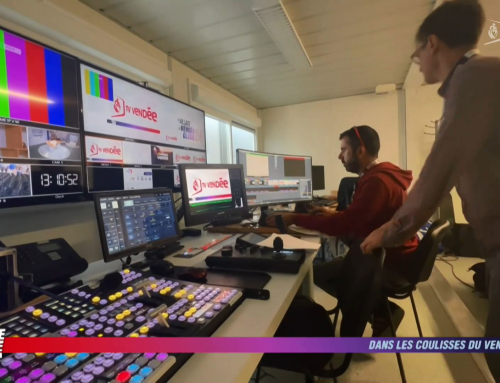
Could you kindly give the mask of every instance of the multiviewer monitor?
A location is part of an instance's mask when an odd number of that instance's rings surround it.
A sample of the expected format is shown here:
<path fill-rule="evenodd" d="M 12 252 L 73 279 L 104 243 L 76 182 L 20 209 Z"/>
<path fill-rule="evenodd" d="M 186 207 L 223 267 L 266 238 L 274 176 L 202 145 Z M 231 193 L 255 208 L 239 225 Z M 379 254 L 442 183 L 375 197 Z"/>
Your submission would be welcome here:
<path fill-rule="evenodd" d="M 173 197 L 171 189 L 157 189 L 155 190 L 141 190 L 101 193 L 94 194 L 94 200 L 103 253 L 105 262 L 108 262 L 157 247 L 167 245 L 175 242 L 181 238 L 176 217 Z"/>
<path fill-rule="evenodd" d="M 203 111 L 173 99 L 89 64 L 80 64 L 80 71 L 82 86 L 81 92 L 83 108 L 86 165 L 89 192 L 159 188 L 163 187 L 176 189 L 181 188 L 177 165 L 181 163 L 206 163 L 205 116 Z"/>
<path fill-rule="evenodd" d="M 313 191 L 324 190 L 325 188 L 325 175 L 324 166 L 320 165 L 313 165 L 312 168 L 312 181 Z"/>
<path fill-rule="evenodd" d="M 210 223 L 240 221 L 248 214 L 248 208 L 245 193 L 243 170 L 242 165 L 199 165 L 181 164 L 179 168 L 181 179 L 183 201 L 185 221 L 185 226 L 192 226 L 206 223 Z"/>
<path fill-rule="evenodd" d="M 0 119 L 0 208 L 5 208 L 39 204 L 75 201 L 83 200 L 83 177 L 81 153 L 80 120 L 77 59 L 73 57 L 6 30 L 0 28 Z"/>
<path fill-rule="evenodd" d="M 238 149 L 237 156 L 238 163 L 243 165 L 247 198 L 249 206 L 257 206 L 308 201 L 312 200 L 312 158 L 307 156 L 302 156 L 278 154 L 274 154 L 244 150 Z"/>

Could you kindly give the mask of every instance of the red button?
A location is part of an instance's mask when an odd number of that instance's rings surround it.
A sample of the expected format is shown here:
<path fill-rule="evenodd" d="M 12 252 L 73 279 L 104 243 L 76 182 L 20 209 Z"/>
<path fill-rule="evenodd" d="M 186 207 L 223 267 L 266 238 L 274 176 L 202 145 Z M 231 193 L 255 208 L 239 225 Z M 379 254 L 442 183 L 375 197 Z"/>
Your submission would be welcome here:
<path fill-rule="evenodd" d="M 125 383 L 130 379 L 131 375 L 132 374 L 126 371 L 123 371 L 117 375 L 116 380 L 120 382 L 121 383 Z"/>

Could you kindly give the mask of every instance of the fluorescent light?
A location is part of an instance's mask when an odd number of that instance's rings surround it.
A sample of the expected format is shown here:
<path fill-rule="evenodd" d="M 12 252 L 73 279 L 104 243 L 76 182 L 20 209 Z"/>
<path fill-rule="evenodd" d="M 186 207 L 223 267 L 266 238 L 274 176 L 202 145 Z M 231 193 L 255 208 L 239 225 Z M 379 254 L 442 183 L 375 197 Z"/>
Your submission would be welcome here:
<path fill-rule="evenodd" d="M 266 30 L 278 47 L 288 62 L 296 69 L 310 68 L 313 65 L 289 17 L 281 0 L 256 0 L 252 9 L 263 25 Z"/>

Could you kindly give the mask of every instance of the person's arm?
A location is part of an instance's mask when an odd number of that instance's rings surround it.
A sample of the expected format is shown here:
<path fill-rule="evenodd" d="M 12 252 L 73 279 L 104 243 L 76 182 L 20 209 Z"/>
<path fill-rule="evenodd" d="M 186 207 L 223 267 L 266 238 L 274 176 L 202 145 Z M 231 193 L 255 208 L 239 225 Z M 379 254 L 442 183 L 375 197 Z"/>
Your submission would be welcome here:
<path fill-rule="evenodd" d="M 386 201 L 391 197 L 388 188 L 380 178 L 370 178 L 360 189 L 356 191 L 356 195 L 350 206 L 345 210 L 332 215 L 311 215 L 299 214 L 293 215 L 292 223 L 310 230 L 319 231 L 331 236 L 349 236 L 355 238 L 364 238 L 370 233 L 374 226 L 376 227 L 376 222 L 380 222 L 380 216 L 387 213 L 385 207 L 387 206 Z"/>
<path fill-rule="evenodd" d="M 441 201 L 451 190 L 456 184 L 463 171 L 469 166 L 478 166 L 476 158 L 495 130 L 500 127 L 499 121 L 500 95 L 497 88 L 499 76 L 492 78 L 490 71 L 485 71 L 476 63 L 472 62 L 470 68 L 459 68 L 450 83 L 449 96 L 446 102 L 445 114 L 434 144 L 417 181 L 403 206 L 394 216 L 391 224 L 385 226 L 380 246 L 386 247 L 397 246 L 413 236 L 427 221 L 437 209 Z"/>

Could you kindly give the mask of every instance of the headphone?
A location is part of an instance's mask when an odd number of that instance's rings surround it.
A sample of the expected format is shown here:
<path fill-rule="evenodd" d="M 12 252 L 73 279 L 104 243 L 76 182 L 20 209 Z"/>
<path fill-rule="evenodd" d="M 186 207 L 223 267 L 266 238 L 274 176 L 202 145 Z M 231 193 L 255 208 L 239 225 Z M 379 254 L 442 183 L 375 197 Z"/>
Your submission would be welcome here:
<path fill-rule="evenodd" d="M 366 149 L 366 148 L 359 132 L 357 127 L 355 125 L 353 128 L 357 136 L 360 141 L 362 147 Z"/>

